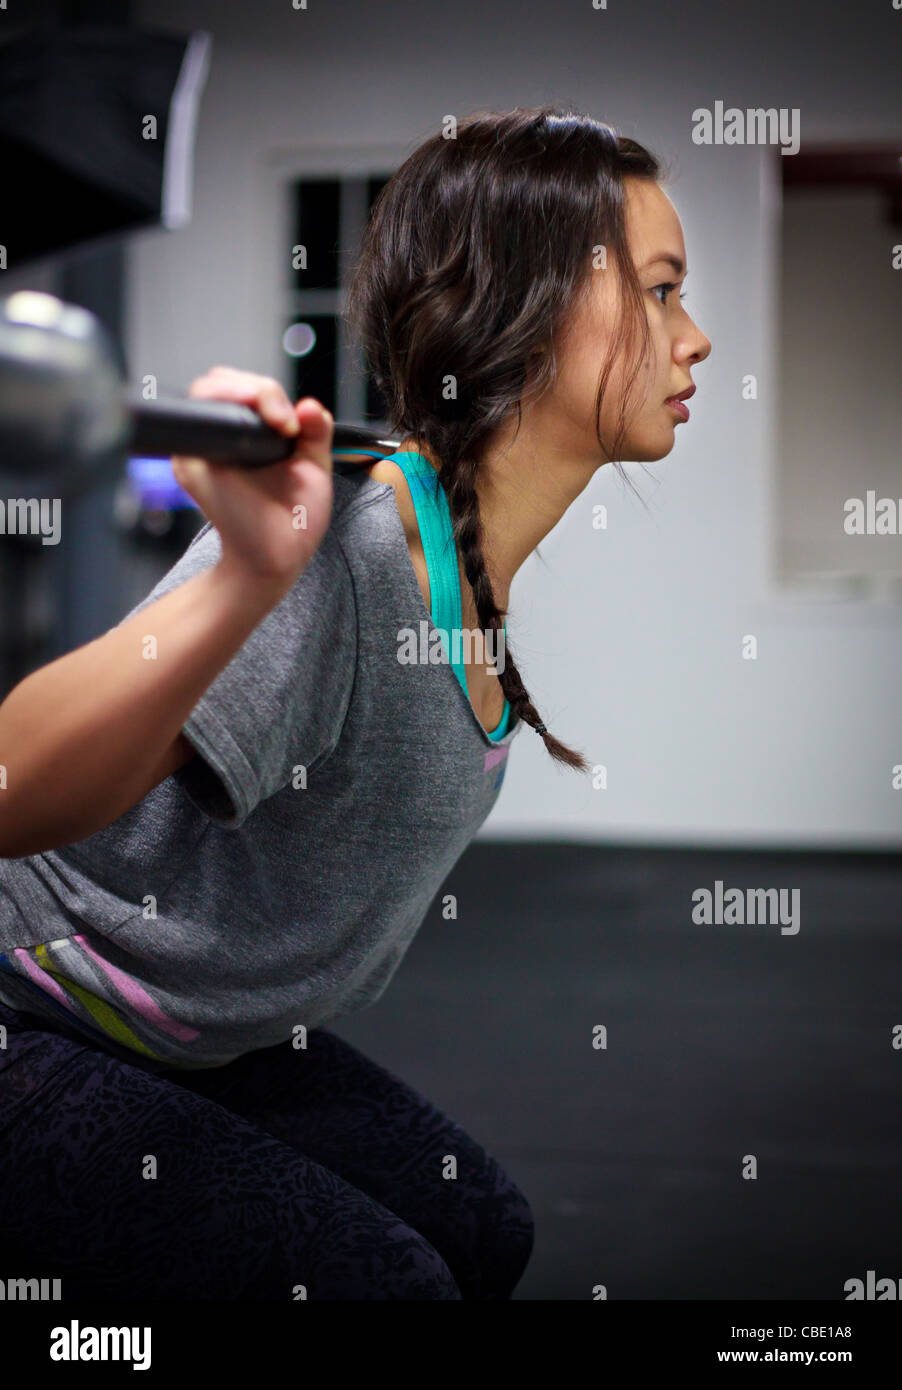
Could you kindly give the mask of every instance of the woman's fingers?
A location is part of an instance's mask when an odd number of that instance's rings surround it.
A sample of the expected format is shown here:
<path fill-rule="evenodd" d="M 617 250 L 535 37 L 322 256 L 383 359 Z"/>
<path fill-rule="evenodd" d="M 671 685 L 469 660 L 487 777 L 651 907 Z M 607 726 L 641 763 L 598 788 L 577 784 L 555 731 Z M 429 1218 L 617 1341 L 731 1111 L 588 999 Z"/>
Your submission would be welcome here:
<path fill-rule="evenodd" d="M 294 408 L 294 413 L 299 425 L 301 435 L 295 457 L 311 458 L 332 473 L 333 470 L 332 447 L 334 427 L 334 417 L 314 397 L 303 397 Z"/>
<path fill-rule="evenodd" d="M 300 426 L 290 399 L 281 384 L 276 379 L 223 366 L 213 368 L 192 383 L 189 393 L 193 398 L 228 400 L 253 407 L 269 425 L 288 435 L 298 435 Z"/>
<path fill-rule="evenodd" d="M 251 407 L 271 426 L 287 436 L 298 438 L 292 461 L 312 460 L 331 473 L 333 469 L 332 448 L 335 418 L 315 398 L 308 396 L 293 404 L 278 379 L 224 365 L 215 365 L 192 383 L 188 394 L 195 399 L 226 400 Z"/>

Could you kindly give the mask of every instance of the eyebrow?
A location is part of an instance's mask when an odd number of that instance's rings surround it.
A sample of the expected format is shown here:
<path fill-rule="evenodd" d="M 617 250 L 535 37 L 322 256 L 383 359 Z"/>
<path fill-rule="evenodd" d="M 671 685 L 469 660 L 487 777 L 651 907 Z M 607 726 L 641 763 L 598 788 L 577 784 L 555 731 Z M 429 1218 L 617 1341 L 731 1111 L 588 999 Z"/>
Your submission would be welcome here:
<path fill-rule="evenodd" d="M 642 268 L 646 269 L 655 264 L 661 262 L 667 262 L 672 266 L 676 274 L 684 278 L 687 273 L 684 268 L 684 262 L 678 257 L 670 253 L 661 253 L 648 260 Z"/>

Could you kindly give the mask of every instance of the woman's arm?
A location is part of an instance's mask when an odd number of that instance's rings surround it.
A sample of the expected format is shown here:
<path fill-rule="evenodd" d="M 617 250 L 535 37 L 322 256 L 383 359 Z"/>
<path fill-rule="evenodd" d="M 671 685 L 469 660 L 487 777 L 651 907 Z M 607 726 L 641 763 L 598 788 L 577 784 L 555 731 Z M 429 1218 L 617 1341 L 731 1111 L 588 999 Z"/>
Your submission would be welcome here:
<path fill-rule="evenodd" d="M 0 764 L 6 768 L 6 787 L 0 791 L 0 857 L 15 858 L 72 843 L 104 828 L 195 754 L 181 730 L 197 701 L 287 589 L 284 581 L 252 580 L 220 563 L 183 584 L 99 638 L 28 675 L 0 705 Z M 155 657 L 146 659 L 147 636 L 155 638 Z"/>
<path fill-rule="evenodd" d="M 295 452 L 283 462 L 248 472 L 198 458 L 173 458 L 173 473 L 218 532 L 222 557 L 211 568 L 197 574 L 97 639 L 30 674 L 0 703 L 0 858 L 20 857 L 75 842 L 106 827 L 191 756 L 192 749 L 180 731 L 200 698 L 270 610 L 288 592 L 313 555 L 329 525 L 332 502 L 332 416 L 310 397 L 293 406 L 278 381 L 229 367 L 215 367 L 192 383 L 189 394 L 196 398 L 229 400 L 253 406 L 270 425 L 295 439 Z"/>

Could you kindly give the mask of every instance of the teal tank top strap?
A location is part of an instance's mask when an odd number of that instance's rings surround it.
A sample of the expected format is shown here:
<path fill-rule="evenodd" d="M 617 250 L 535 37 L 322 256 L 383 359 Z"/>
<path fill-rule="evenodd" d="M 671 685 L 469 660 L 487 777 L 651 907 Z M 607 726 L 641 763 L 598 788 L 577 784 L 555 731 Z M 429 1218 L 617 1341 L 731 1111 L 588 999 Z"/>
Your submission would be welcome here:
<path fill-rule="evenodd" d="M 430 595 L 433 625 L 450 635 L 462 627 L 462 606 L 457 554 L 449 505 L 435 470 L 423 456 L 414 451 L 400 451 L 388 457 L 400 467 L 408 483 L 415 510 L 430 582 Z M 453 641 L 450 657 L 455 674 L 469 701 L 465 664 L 454 654 Z M 504 713 L 498 726 L 487 736 L 496 741 L 504 737 L 508 729 L 511 711 L 509 702 L 505 699 Z"/>
<path fill-rule="evenodd" d="M 403 452 L 392 456 L 405 475 L 415 510 L 430 582 L 430 604 L 434 626 L 447 633 L 462 626 L 462 610 L 459 575 L 449 507 L 435 470 L 419 453 Z"/>

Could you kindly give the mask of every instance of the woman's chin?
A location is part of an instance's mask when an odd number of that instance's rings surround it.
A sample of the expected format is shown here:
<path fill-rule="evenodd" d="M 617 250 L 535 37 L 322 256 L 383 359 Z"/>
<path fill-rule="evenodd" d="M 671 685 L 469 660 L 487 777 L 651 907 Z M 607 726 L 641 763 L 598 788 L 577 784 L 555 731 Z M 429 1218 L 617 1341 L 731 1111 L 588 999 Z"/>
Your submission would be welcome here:
<path fill-rule="evenodd" d="M 637 440 L 629 441 L 624 452 L 625 457 L 636 462 L 654 462 L 667 456 L 673 449 L 675 442 L 675 430 L 671 427 L 665 436 L 660 430 L 654 436 L 649 435 Z"/>

